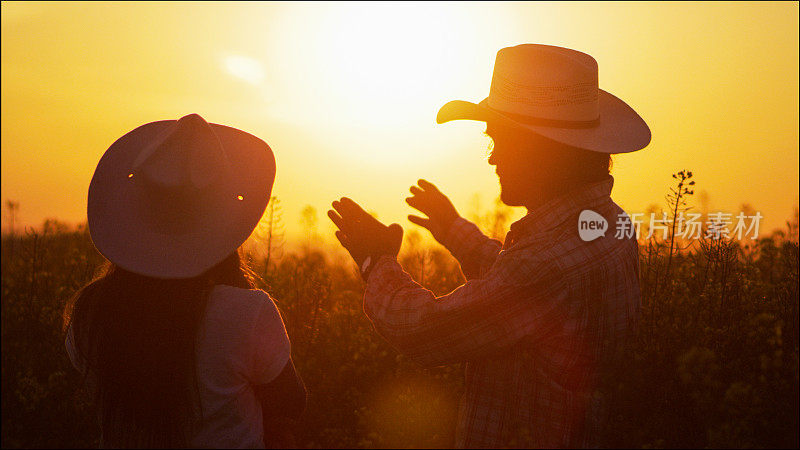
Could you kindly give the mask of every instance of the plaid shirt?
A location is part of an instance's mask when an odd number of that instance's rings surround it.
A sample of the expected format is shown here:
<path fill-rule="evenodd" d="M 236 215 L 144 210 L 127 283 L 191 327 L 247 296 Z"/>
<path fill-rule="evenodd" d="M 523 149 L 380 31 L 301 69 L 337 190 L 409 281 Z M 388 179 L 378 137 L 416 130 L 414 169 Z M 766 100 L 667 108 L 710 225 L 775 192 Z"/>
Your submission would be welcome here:
<path fill-rule="evenodd" d="M 414 282 L 394 259 L 382 256 L 374 265 L 367 281 L 363 308 L 378 332 L 401 352 L 422 365 L 433 366 L 458 362 L 466 362 L 465 393 L 460 407 L 456 439 L 457 447 L 570 447 L 596 445 L 598 428 L 603 423 L 598 381 L 603 364 L 610 364 L 638 320 L 640 304 L 637 243 L 633 239 L 616 239 L 613 225 L 626 214 L 609 197 L 614 178 L 610 178 L 547 202 L 511 226 L 504 245 L 483 235 L 475 225 L 459 218 L 453 225 L 444 244 L 459 261 L 468 282 L 441 298 Z M 604 236 L 585 243 L 578 235 L 578 216 L 583 209 L 590 209 L 605 217 L 609 224 Z"/>

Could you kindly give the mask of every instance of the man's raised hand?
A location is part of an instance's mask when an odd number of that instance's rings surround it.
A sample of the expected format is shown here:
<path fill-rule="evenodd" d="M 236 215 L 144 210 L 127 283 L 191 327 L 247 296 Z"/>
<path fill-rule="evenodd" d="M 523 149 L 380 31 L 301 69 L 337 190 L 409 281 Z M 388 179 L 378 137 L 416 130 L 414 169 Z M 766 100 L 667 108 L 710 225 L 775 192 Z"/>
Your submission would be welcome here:
<path fill-rule="evenodd" d="M 457 211 L 447 196 L 440 192 L 436 186 L 423 179 L 419 179 L 416 185 L 410 187 L 410 191 L 412 196 L 405 199 L 410 206 L 425 214 L 428 218 L 412 215 L 408 215 L 408 220 L 429 230 L 438 242 L 444 244 L 444 239 L 450 227 L 459 216 Z"/>
<path fill-rule="evenodd" d="M 367 256 L 376 257 L 384 255 L 396 257 L 401 246 L 403 233 L 402 227 L 398 224 L 384 225 L 365 211 L 356 202 L 344 196 L 338 201 L 332 202 L 333 210 L 329 210 L 327 214 L 339 230 L 335 232 L 335 236 L 350 254 L 360 269 Z"/>

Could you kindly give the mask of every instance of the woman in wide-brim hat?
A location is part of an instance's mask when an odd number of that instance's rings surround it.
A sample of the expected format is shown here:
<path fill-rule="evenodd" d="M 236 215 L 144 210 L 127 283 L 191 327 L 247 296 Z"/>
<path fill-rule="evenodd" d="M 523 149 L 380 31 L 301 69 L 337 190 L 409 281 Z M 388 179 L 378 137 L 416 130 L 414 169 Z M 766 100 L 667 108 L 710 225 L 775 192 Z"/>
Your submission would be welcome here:
<path fill-rule="evenodd" d="M 88 198 L 88 226 L 94 245 L 109 262 L 100 276 L 80 290 L 72 300 L 66 344 L 71 361 L 81 371 L 98 404 L 103 446 L 144 447 L 258 447 L 273 443 L 280 417 L 296 417 L 305 407 L 305 391 L 291 361 L 290 344 L 279 312 L 267 292 L 256 290 L 239 248 L 253 231 L 267 206 L 275 175 L 275 161 L 270 147 L 261 139 L 235 128 L 209 123 L 195 113 L 179 119 L 151 122 L 132 130 L 113 143 L 100 160 L 90 184 Z"/>

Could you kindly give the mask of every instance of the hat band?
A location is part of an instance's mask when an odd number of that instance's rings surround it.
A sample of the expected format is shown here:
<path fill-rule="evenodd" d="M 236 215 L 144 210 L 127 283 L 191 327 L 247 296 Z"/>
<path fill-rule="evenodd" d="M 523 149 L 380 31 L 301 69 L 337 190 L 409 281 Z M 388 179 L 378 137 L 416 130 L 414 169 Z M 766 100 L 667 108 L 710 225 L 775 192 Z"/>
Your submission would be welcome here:
<path fill-rule="evenodd" d="M 487 105 L 488 108 L 504 116 L 522 124 L 528 125 L 558 128 L 581 129 L 597 127 L 600 123 L 600 118 L 586 121 L 576 121 L 564 120 L 541 118 L 512 113 L 509 113 L 495 109 Z"/>

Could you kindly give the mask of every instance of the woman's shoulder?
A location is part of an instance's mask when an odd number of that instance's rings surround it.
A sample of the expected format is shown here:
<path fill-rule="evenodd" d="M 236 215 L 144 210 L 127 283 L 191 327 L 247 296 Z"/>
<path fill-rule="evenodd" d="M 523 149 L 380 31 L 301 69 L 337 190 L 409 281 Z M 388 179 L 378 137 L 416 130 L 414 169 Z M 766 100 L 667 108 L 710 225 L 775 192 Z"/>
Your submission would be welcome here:
<path fill-rule="evenodd" d="M 267 292 L 259 289 L 249 289 L 241 288 L 225 285 L 216 285 L 211 291 L 207 308 L 210 310 L 215 310 L 219 309 L 234 315 L 243 314 L 249 316 L 256 315 L 265 309 L 270 310 L 276 309 L 275 304 Z"/>
<path fill-rule="evenodd" d="M 202 367 L 223 365 L 235 367 L 251 380 L 263 380 L 263 374 L 272 375 L 272 363 L 284 365 L 290 353 L 290 345 L 280 313 L 275 304 L 265 291 L 257 289 L 247 289 L 224 285 L 217 285 L 212 289 L 208 301 L 203 322 L 198 333 L 199 344 L 198 357 Z"/>

